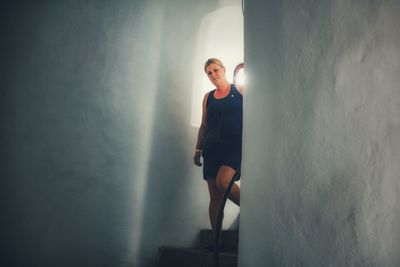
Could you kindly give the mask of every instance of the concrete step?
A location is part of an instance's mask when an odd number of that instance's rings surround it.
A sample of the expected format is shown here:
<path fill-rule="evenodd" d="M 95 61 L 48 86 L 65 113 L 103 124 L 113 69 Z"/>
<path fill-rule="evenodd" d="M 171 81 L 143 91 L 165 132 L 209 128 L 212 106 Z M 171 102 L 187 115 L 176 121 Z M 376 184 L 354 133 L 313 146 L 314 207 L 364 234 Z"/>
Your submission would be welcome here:
<path fill-rule="evenodd" d="M 220 250 L 226 252 L 232 252 L 237 253 L 238 249 L 238 231 L 236 230 L 223 230 L 221 233 L 221 246 Z M 196 247 L 203 248 L 209 245 L 212 245 L 214 241 L 214 237 L 212 232 L 213 231 L 208 229 L 204 229 L 199 232 L 197 239 L 199 241 L 197 242 Z"/>
<path fill-rule="evenodd" d="M 213 265 L 214 256 L 212 252 L 208 252 L 200 249 L 180 248 L 167 247 L 163 247 L 159 249 L 159 267 L 212 267 Z M 237 254 L 232 253 L 220 252 L 220 267 L 237 267 Z"/>

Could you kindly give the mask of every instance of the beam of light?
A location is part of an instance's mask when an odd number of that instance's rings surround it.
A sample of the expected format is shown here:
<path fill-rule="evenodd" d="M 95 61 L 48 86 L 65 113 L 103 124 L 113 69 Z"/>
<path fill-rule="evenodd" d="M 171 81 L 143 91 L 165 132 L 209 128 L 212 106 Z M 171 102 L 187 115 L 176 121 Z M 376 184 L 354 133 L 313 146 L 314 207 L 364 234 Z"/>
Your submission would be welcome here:
<path fill-rule="evenodd" d="M 243 85 L 241 86 L 245 85 L 245 75 L 244 71 L 245 73 L 244 69 L 243 69 L 239 71 L 237 77 L 237 84 L 239 85 Z"/>
<path fill-rule="evenodd" d="M 121 43 L 120 53 L 126 58 L 126 61 L 132 63 L 130 67 L 126 69 L 127 77 L 131 77 L 130 82 L 130 88 L 147 88 L 147 90 L 141 90 L 141 95 L 132 89 L 133 98 L 139 98 L 143 99 L 143 105 L 132 105 L 132 110 L 131 114 L 146 114 L 136 119 L 136 125 L 140 125 L 138 134 L 134 137 L 138 146 L 132 155 L 132 164 L 130 174 L 133 180 L 132 189 L 132 217 L 131 234 L 129 242 L 129 249 L 126 256 L 126 261 L 131 262 L 136 266 L 140 261 L 140 254 L 142 235 L 142 228 L 145 227 L 143 221 L 146 204 L 147 180 L 149 169 L 149 164 L 151 144 L 151 132 L 153 128 L 154 121 L 155 103 L 157 89 L 159 85 L 157 79 L 151 79 L 158 76 L 158 66 L 160 62 L 160 49 L 158 45 L 162 36 L 163 14 L 163 6 L 148 4 L 146 6 L 146 10 L 153 12 L 153 21 L 149 24 L 146 16 L 140 17 L 137 23 L 144 30 L 135 32 L 135 35 L 130 31 L 124 33 L 125 37 Z M 150 51 L 145 65 L 141 65 L 142 70 L 137 70 L 137 65 L 133 63 L 138 60 L 133 56 L 142 53 L 147 53 L 144 51 Z M 145 40 L 154 40 L 145 46 L 141 43 L 137 42 L 137 38 Z M 144 74 L 139 81 L 133 77 L 137 77 L 137 72 Z M 132 99 L 132 103 L 138 103 L 138 101 Z"/>
<path fill-rule="evenodd" d="M 234 74 L 233 80 L 236 85 L 240 85 L 243 86 L 245 82 L 244 67 L 244 63 L 240 63 L 242 64 L 237 65 L 235 69 Z"/>

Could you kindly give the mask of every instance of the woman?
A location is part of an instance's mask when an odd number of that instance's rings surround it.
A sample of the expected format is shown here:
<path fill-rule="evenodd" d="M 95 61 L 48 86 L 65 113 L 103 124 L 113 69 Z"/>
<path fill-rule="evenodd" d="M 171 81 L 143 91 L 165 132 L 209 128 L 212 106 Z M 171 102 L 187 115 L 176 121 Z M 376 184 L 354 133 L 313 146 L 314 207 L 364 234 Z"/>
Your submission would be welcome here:
<path fill-rule="evenodd" d="M 210 195 L 209 215 L 212 228 L 214 232 L 217 217 L 217 213 L 225 191 L 236 170 L 240 168 L 242 149 L 242 117 L 243 95 L 242 88 L 228 82 L 225 75 L 225 67 L 219 59 L 211 58 L 205 62 L 204 69 L 210 81 L 217 87 L 215 89 L 205 94 L 202 106 L 202 121 L 199 129 L 197 142 L 194 157 L 194 162 L 198 167 L 203 165 L 203 177 L 207 182 Z M 240 204 L 240 189 L 238 185 L 234 184 L 229 195 L 229 199 L 239 206 Z M 203 164 L 199 161 L 203 155 Z"/>

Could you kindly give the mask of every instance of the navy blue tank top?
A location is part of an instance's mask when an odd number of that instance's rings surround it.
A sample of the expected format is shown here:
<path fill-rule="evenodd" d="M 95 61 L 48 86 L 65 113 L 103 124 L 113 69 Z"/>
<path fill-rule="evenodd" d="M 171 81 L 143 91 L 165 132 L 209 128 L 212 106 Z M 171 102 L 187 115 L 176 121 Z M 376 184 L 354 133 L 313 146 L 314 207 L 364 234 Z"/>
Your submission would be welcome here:
<path fill-rule="evenodd" d="M 206 106 L 207 110 L 206 117 L 206 125 L 205 142 L 209 139 L 217 140 L 224 142 L 232 142 L 237 143 L 242 142 L 243 114 L 243 96 L 238 91 L 235 85 L 232 83 L 229 94 L 225 97 L 217 100 L 214 96 L 215 89 L 209 92 Z"/>

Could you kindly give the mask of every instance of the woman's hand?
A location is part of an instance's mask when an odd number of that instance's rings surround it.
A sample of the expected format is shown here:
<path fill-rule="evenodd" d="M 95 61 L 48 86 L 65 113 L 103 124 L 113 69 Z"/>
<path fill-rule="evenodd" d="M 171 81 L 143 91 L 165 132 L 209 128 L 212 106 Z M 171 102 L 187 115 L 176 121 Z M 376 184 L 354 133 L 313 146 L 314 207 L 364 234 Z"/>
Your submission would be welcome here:
<path fill-rule="evenodd" d="M 201 150 L 196 150 L 193 158 L 194 162 L 194 164 L 198 166 L 202 166 L 202 164 L 200 160 L 201 156 Z"/>

